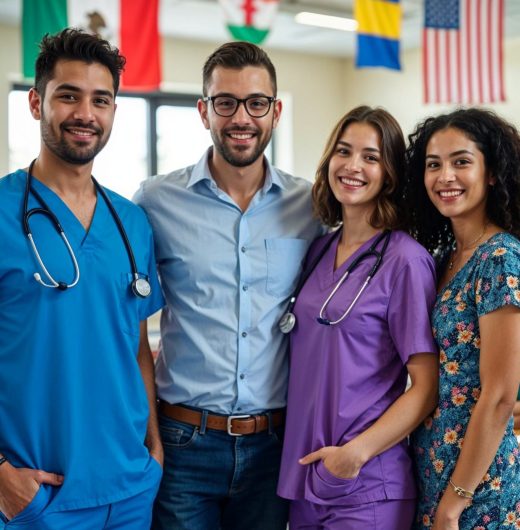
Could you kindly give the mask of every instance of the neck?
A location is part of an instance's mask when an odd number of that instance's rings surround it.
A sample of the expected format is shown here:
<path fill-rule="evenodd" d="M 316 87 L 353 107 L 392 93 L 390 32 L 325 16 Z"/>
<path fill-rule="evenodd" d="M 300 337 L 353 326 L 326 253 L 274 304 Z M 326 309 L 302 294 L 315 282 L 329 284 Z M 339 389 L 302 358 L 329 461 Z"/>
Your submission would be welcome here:
<path fill-rule="evenodd" d="M 452 221 L 452 226 L 456 243 L 456 248 L 461 251 L 472 249 L 479 245 L 479 243 L 486 239 L 486 234 L 490 226 L 490 220 L 483 216 L 477 219 Z"/>
<path fill-rule="evenodd" d="M 41 182 L 61 196 L 72 194 L 76 194 L 91 193 L 94 189 L 93 183 L 91 177 L 93 162 L 81 165 L 71 164 L 63 161 L 51 153 L 42 150 L 35 162 L 33 168 L 33 177 Z"/>
<path fill-rule="evenodd" d="M 356 247 L 361 245 L 379 232 L 379 229 L 373 227 L 368 220 L 370 216 L 371 212 L 368 215 L 366 211 L 355 211 L 343 209 L 343 214 L 342 218 L 343 222 L 343 229 L 341 239 L 341 244 L 347 247 Z"/>
<path fill-rule="evenodd" d="M 246 209 L 253 196 L 263 185 L 265 178 L 265 170 L 263 161 L 263 157 L 261 157 L 253 163 L 244 167 L 237 167 L 233 166 L 226 161 L 214 150 L 212 155 L 209 159 L 208 163 L 211 174 L 220 189 L 229 195 L 243 210 Z"/>

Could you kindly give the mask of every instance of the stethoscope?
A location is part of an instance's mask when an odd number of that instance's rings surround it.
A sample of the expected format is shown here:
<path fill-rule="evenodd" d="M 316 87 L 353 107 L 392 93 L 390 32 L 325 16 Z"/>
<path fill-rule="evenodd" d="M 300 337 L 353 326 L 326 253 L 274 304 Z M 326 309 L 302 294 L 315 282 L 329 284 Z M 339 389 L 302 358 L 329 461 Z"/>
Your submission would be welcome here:
<path fill-rule="evenodd" d="M 80 276 L 79 266 L 73 250 L 63 229 L 57 217 L 50 209 L 39 193 L 31 186 L 32 172 L 35 161 L 34 159 L 29 166 L 25 187 L 23 202 L 23 230 L 28 239 L 40 267 L 49 283 L 42 280 L 41 274 L 36 271 L 33 275 L 36 281 L 45 287 L 57 289 L 63 291 L 73 287 L 79 282 Z M 50 219 L 63 241 L 72 260 L 74 269 L 74 278 L 70 284 L 55 280 L 45 266 L 36 246 L 30 227 L 29 220 L 34 214 L 41 214 Z M 139 276 L 133 252 L 125 230 L 116 211 L 104 190 L 95 179 L 91 177 L 96 189 L 104 200 L 117 226 L 127 252 L 131 266 L 133 279 L 131 283 L 132 292 L 138 297 L 145 298 L 151 294 L 151 286 L 147 279 Z M 37 199 L 41 207 L 28 210 L 28 202 L 30 193 Z"/>
<path fill-rule="evenodd" d="M 345 319 L 352 309 L 369 283 L 380 267 L 389 243 L 391 231 L 386 230 L 381 233 L 368 250 L 362 253 L 352 261 L 331 292 L 320 308 L 319 315 L 316 320 L 320 324 L 330 326 L 336 325 Z M 325 316 L 325 312 L 334 295 L 352 272 L 360 265 L 362 261 L 371 257 L 375 258 L 375 262 L 368 274 L 364 282 L 349 306 L 337 320 L 330 320 Z M 334 241 L 342 231 L 338 229 L 322 249 L 307 270 L 306 274 L 301 277 L 293 294 L 290 299 L 287 310 L 279 322 L 279 328 L 281 332 L 286 334 L 291 332 L 296 323 L 296 317 L 293 311 L 297 298 L 307 280 L 313 272 Z M 376 249 L 384 239 L 384 243 L 380 251 Z"/>

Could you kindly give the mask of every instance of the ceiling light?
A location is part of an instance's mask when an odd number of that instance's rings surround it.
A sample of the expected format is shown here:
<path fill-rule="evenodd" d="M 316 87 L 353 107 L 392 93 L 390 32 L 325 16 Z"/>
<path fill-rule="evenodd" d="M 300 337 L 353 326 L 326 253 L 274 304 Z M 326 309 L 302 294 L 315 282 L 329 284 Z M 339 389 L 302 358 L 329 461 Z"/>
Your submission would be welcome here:
<path fill-rule="evenodd" d="M 357 21 L 352 19 L 309 12 L 300 12 L 295 17 L 295 21 L 302 24 L 346 31 L 356 31 L 357 27 Z"/>

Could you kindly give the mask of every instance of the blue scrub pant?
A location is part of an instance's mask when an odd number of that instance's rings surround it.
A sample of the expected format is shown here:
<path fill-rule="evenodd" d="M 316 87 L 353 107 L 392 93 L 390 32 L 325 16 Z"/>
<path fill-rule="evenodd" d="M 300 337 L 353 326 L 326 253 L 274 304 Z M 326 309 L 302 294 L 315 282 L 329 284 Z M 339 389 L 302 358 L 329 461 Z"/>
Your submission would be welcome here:
<path fill-rule="evenodd" d="M 306 500 L 300 500 L 292 501 L 290 505 L 289 528 L 291 530 L 410 530 L 414 518 L 416 501 L 407 499 L 405 500 L 387 500 L 351 506 L 332 506 L 315 504 Z"/>
<path fill-rule="evenodd" d="M 196 427 L 159 415 L 159 424 L 165 455 L 164 469 L 161 485 L 155 503 L 152 530 L 286 530 L 289 503 L 276 495 L 282 445 L 283 427 L 255 434 L 233 437 L 224 432 L 205 428 L 204 411 L 201 428 Z"/>
<path fill-rule="evenodd" d="M 18 515 L 5 524 L 5 530 L 140 530 L 149 530 L 150 526 L 153 501 L 157 491 L 158 484 L 152 488 L 132 497 L 111 504 L 82 509 L 57 512 L 46 513 L 45 508 L 49 500 L 51 486 L 42 485 L 31 503 Z M 0 529 L 2 529 L 2 522 L 0 522 Z"/>

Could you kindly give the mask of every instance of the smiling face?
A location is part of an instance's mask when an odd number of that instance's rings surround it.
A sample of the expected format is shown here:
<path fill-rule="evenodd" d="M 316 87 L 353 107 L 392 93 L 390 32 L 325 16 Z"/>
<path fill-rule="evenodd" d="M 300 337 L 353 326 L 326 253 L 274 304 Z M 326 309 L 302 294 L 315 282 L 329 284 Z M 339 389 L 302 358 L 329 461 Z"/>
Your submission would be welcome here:
<path fill-rule="evenodd" d="M 488 186 L 496 181 L 490 176 L 485 164 L 484 156 L 476 144 L 461 131 L 454 128 L 447 128 L 434 133 L 427 144 L 425 164 L 424 182 L 429 198 L 441 214 L 452 219 L 459 218 L 467 218 L 475 215 L 481 218 L 485 216 L 486 201 L 488 193 Z"/>
<path fill-rule="evenodd" d="M 106 67 L 98 63 L 89 64 L 82 61 L 59 60 L 56 64 L 53 78 L 47 83 L 43 100 L 35 89 L 31 89 L 29 96 L 30 108 L 34 118 L 40 120 L 42 147 L 58 158 L 68 163 L 78 165 L 90 163 L 106 144 L 109 138 L 113 123 L 115 110 L 114 92 L 112 75 Z"/>
<path fill-rule="evenodd" d="M 337 143 L 329 163 L 328 172 L 328 179 L 330 187 L 336 199 L 342 205 L 343 217 L 351 209 L 355 208 L 359 211 L 364 210 L 369 217 L 375 208 L 378 196 L 382 189 L 384 182 L 384 170 L 381 160 L 380 135 L 376 128 L 365 122 L 354 122 L 347 126 Z"/>
<path fill-rule="evenodd" d="M 277 125 L 281 110 L 281 104 L 278 100 L 274 102 L 266 116 L 259 118 L 252 118 L 246 111 L 243 104 L 240 104 L 235 114 L 230 117 L 223 117 L 216 114 L 211 102 L 198 101 L 198 109 L 205 127 L 210 130 L 215 149 L 213 155 L 215 159 L 221 158 L 228 164 L 234 167 L 246 167 L 256 162 L 262 155 L 271 138 L 273 130 Z M 275 96 L 268 71 L 262 67 L 248 66 L 240 69 L 217 67 L 213 70 L 207 89 L 207 95 L 211 97 L 222 95 L 232 96 L 241 99 L 252 96 Z"/>

